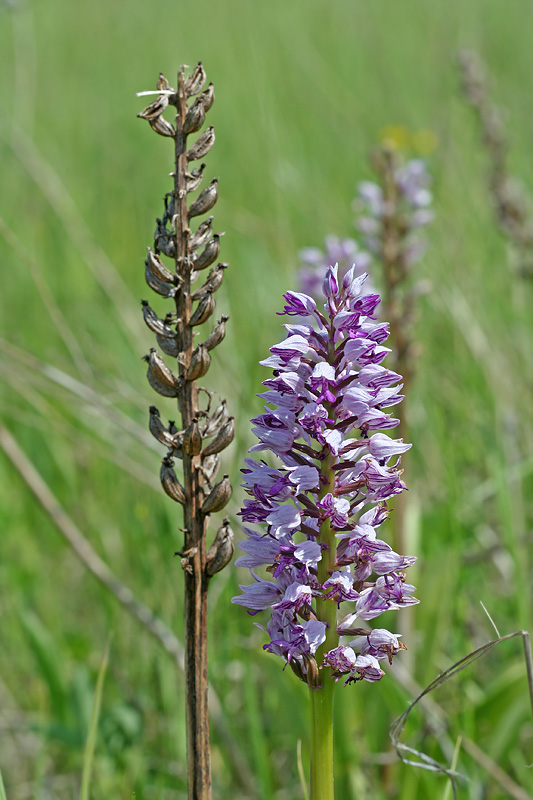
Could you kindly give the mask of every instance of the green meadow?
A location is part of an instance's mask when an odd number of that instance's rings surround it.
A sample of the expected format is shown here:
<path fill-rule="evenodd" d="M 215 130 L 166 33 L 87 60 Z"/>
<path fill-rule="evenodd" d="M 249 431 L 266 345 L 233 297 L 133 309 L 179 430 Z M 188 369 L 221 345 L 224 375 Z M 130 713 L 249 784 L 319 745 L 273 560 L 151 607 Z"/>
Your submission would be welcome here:
<path fill-rule="evenodd" d="M 483 604 L 501 635 L 532 627 L 533 458 L 533 282 L 517 276 L 512 250 L 496 226 L 487 184 L 487 161 L 474 115 L 461 98 L 455 57 L 460 47 L 476 48 L 491 69 L 491 96 L 502 109 L 512 143 L 510 169 L 533 199 L 531 6 L 524 0 L 304 0 L 169 2 L 3 0 L 0 4 L 0 262 L 2 270 L 0 412 L 3 423 L 67 515 L 107 566 L 183 642 L 183 580 L 179 562 L 181 511 L 161 492 L 158 475 L 162 450 L 148 432 L 148 405 L 156 402 L 165 418 L 173 417 L 173 401 L 157 398 L 146 382 L 142 358 L 154 341 L 141 316 L 140 299 L 151 297 L 144 281 L 144 257 L 171 183 L 172 145 L 135 116 L 146 103 L 134 93 L 153 88 L 161 70 L 174 85 L 178 65 L 203 61 L 217 96 L 208 118 L 218 136 L 204 175 L 221 179 L 213 229 L 225 232 L 220 257 L 231 264 L 217 297 L 217 312 L 229 314 L 228 332 L 204 383 L 226 397 L 237 422 L 237 438 L 222 460 L 236 487 L 229 509 L 239 539 L 237 512 L 243 500 L 238 471 L 253 440 L 248 419 L 261 412 L 262 359 L 281 337 L 281 294 L 296 285 L 299 248 L 322 245 L 325 235 L 354 236 L 352 202 L 357 181 L 373 177 L 367 156 L 390 125 L 437 143 L 427 157 L 433 181 L 435 221 L 427 230 L 428 250 L 414 277 L 425 282 L 414 333 L 420 346 L 415 379 L 405 405 L 413 446 L 405 463 L 409 551 L 420 559 L 409 575 L 421 604 L 410 613 L 409 649 L 380 683 L 337 687 L 335 736 L 337 800 L 452 800 L 445 776 L 400 763 L 390 745 L 389 727 L 424 686 L 470 651 L 497 637 Z M 183 673 L 161 643 L 85 569 L 5 453 L 0 448 L 0 767 L 8 799 L 179 800 L 187 796 Z M 309 747 L 308 691 L 278 659 L 262 650 L 264 636 L 244 610 L 229 603 L 249 574 L 232 566 L 214 578 L 210 589 L 209 676 L 216 698 L 212 728 L 213 799 L 221 800 L 304 800 L 298 764 L 307 772 Z M 502 642 L 433 693 L 410 715 L 401 741 L 461 773 L 457 796 L 462 800 L 533 797 L 533 722 L 521 639 Z M 382 624 L 402 632 L 391 611 Z"/>

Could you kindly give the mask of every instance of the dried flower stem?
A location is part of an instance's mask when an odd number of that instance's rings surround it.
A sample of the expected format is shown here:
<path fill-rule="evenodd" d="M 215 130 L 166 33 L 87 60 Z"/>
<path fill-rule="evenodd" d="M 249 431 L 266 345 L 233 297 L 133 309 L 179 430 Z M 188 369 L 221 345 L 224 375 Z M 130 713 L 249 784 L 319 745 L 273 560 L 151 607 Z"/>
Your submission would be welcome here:
<path fill-rule="evenodd" d="M 410 265 L 406 240 L 409 233 L 409 226 L 400 210 L 400 200 L 397 182 L 395 177 L 398 165 L 394 152 L 386 147 L 382 147 L 374 153 L 372 159 L 383 194 L 383 209 L 379 239 L 381 247 L 377 254 L 383 266 L 383 317 L 390 322 L 390 337 L 395 349 L 390 358 L 391 368 L 403 376 L 403 393 L 408 396 L 411 382 L 414 374 L 414 345 L 411 333 L 415 303 L 415 291 L 407 286 L 410 273 Z M 395 499 L 395 514 L 393 520 L 393 546 L 402 553 L 407 548 L 405 525 L 405 511 L 406 497 L 402 495 Z M 406 441 L 412 440 L 404 410 L 398 414 L 399 422 L 396 435 Z M 403 455 L 404 467 L 407 454 Z M 406 615 L 410 624 L 410 616 Z"/>
<path fill-rule="evenodd" d="M 184 571 L 185 587 L 185 612 L 187 707 L 187 753 L 189 781 L 197 788 L 197 795 L 189 793 L 189 797 L 207 798 L 211 795 L 210 754 L 208 715 L 207 637 L 207 578 L 205 574 L 206 558 L 206 517 L 199 512 L 204 491 L 200 454 L 193 455 L 183 452 L 183 470 L 186 501 L 184 508 L 184 527 L 185 531 L 184 552 L 187 556 L 187 566 Z M 178 400 L 184 430 L 191 426 L 199 411 L 196 381 L 185 381 L 186 370 L 191 360 L 193 348 L 193 329 L 190 323 L 192 312 L 190 269 L 182 268 L 190 258 L 186 183 L 187 161 L 186 144 L 187 136 L 182 132 L 187 108 L 187 101 L 184 89 L 184 68 L 179 70 L 178 81 L 175 150 L 174 201 L 177 214 L 175 218 L 176 244 L 176 268 L 183 282 L 176 298 L 179 336 L 183 358 L 180 368 L 180 377 L 184 378 Z"/>
<path fill-rule="evenodd" d="M 185 581 L 185 663 L 187 706 L 187 747 L 189 800 L 208 800 L 211 796 L 207 662 L 207 591 L 210 578 L 228 563 L 233 552 L 233 534 L 226 519 L 208 553 L 206 545 L 206 531 L 209 514 L 222 509 L 232 496 L 228 476 L 214 486 L 210 483 L 219 466 L 219 454 L 234 438 L 233 418 L 227 416 L 225 401 L 210 417 L 210 400 L 206 411 L 200 408 L 197 380 L 205 375 L 211 362 L 210 352 L 224 339 L 225 316 L 203 343 L 194 348 L 194 329 L 208 320 L 215 308 L 214 293 L 221 284 L 226 264 L 219 264 L 212 269 L 202 287 L 193 292 L 192 285 L 201 271 L 216 260 L 219 250 L 219 235 L 211 235 L 211 218 L 200 224 L 196 232 L 191 235 L 190 220 L 211 210 L 217 199 L 217 178 L 187 207 L 187 194 L 199 187 L 205 165 L 189 173 L 189 163 L 205 156 L 214 142 L 214 129 L 208 128 L 187 151 L 188 135 L 199 131 L 214 100 L 213 84 L 202 92 L 206 76 L 201 62 L 187 78 L 182 66 L 178 74 L 177 90 L 172 89 L 162 74 L 158 78 L 156 98 L 140 114 L 158 134 L 175 139 L 174 189 L 168 196 L 163 217 L 158 219 L 153 252 L 149 249 L 146 265 L 146 282 L 156 293 L 175 300 L 175 313 L 160 319 L 144 301 L 143 315 L 164 353 L 177 358 L 178 376 L 174 375 L 154 348 L 147 357 L 149 384 L 163 396 L 177 398 L 183 428 L 179 433 L 171 422 L 166 429 L 156 407 L 150 408 L 150 431 L 168 449 L 161 468 L 161 481 L 166 494 L 184 507 L 184 546 L 181 552 Z M 161 115 L 169 105 L 176 107 L 175 125 L 170 123 Z M 183 476 L 181 484 L 173 470 L 174 458 L 182 460 Z M 174 272 L 164 264 L 158 253 L 174 259 Z M 205 438 L 211 438 L 210 444 L 203 448 Z M 199 96 L 188 106 L 188 100 L 195 95 Z"/>
<path fill-rule="evenodd" d="M 491 99 L 488 91 L 486 69 L 477 53 L 465 50 L 460 53 L 458 59 L 463 91 L 466 101 L 475 111 L 480 124 L 482 138 L 489 160 L 489 188 L 496 216 L 501 229 L 514 249 L 518 263 L 518 272 L 522 277 L 533 278 L 533 218 L 527 202 L 524 190 L 510 173 L 508 165 L 509 142 L 501 112 Z"/>

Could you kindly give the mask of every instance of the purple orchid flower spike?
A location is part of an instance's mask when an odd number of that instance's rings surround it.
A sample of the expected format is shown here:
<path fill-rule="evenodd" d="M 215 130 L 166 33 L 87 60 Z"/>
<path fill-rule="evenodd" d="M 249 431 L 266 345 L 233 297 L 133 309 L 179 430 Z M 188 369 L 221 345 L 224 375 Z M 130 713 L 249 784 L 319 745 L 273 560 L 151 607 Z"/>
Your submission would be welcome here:
<path fill-rule="evenodd" d="M 380 295 L 362 293 L 366 278 L 353 267 L 341 276 L 337 266 L 330 266 L 323 280 L 324 312 L 319 311 L 315 300 L 302 293 L 286 292 L 283 315 L 303 317 L 308 324 L 286 324 L 287 338 L 270 349 L 271 355 L 261 363 L 273 370 L 273 376 L 263 382 L 268 389 L 260 395 L 266 402 L 264 413 L 252 419 L 258 442 L 249 452 L 271 452 L 270 461 L 246 459 L 244 489 L 250 497 L 241 512 L 247 538 L 239 545 L 245 554 L 236 563 L 251 568 L 254 582 L 232 601 L 247 608 L 254 615 L 268 610 L 271 619 L 263 629 L 270 639 L 263 647 L 281 658 L 311 690 L 314 725 L 332 726 L 332 694 L 335 683 L 378 682 L 385 674 L 381 666 L 406 647 L 395 634 L 383 628 L 368 628 L 368 622 L 386 612 L 418 603 L 403 573 L 417 559 L 397 554 L 377 533 L 389 515 L 388 501 L 404 489 L 400 458 L 411 446 L 380 431 L 394 428 L 399 422 L 386 410 L 402 401 L 400 375 L 381 365 L 389 350 L 385 345 L 389 327 L 375 318 Z M 313 738 L 312 800 L 332 799 L 332 776 L 317 772 L 316 765 L 332 759 L 332 743 Z M 266 577 L 260 577 L 252 570 L 263 567 Z"/>

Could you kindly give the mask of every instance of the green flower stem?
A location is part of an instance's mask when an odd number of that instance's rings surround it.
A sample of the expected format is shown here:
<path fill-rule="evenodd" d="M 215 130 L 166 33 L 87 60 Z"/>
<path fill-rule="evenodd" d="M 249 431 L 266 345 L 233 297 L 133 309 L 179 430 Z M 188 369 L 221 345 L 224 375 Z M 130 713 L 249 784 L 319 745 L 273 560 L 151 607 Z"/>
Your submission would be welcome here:
<path fill-rule="evenodd" d="M 311 688 L 311 724 L 312 728 L 311 755 L 311 800 L 334 800 L 333 719 L 333 704 L 335 683 L 329 674 L 329 669 L 324 669 L 321 674 L 321 688 Z M 336 605 L 330 600 L 318 599 L 316 604 L 317 618 L 327 624 L 325 643 L 317 650 L 317 663 L 319 667 L 324 653 L 336 647 L 338 637 L 336 631 Z M 322 559 L 318 565 L 318 579 L 321 584 L 327 580 L 334 569 L 336 546 L 335 536 L 328 517 L 320 528 L 319 542 L 327 546 L 322 552 Z M 320 500 L 333 488 L 334 474 L 332 468 L 332 457 L 330 454 L 322 463 L 321 474 L 325 479 L 320 492 Z"/>
<path fill-rule="evenodd" d="M 311 800 L 334 800 L 333 745 L 333 694 L 335 685 L 333 680 L 327 675 L 322 688 L 310 689 L 311 695 L 311 718 L 312 732 L 311 755 Z"/>

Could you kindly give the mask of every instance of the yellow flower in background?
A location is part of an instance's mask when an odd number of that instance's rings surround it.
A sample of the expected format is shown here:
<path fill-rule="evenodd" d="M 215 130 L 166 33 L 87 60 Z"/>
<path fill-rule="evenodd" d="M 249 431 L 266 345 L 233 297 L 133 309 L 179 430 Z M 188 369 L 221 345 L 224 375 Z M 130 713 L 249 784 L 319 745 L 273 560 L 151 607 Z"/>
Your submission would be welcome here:
<path fill-rule="evenodd" d="M 393 151 L 412 151 L 417 155 L 425 157 L 437 149 L 439 142 L 436 132 L 428 128 L 425 128 L 414 131 L 409 130 L 406 126 L 400 125 L 391 125 L 383 128 L 380 132 L 378 138 L 381 145 Z"/>
<path fill-rule="evenodd" d="M 379 136 L 379 140 L 380 144 L 392 150 L 408 150 L 410 138 L 410 133 L 407 127 L 399 125 L 390 125 L 382 129 Z"/>

